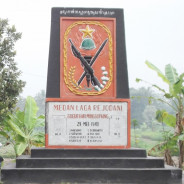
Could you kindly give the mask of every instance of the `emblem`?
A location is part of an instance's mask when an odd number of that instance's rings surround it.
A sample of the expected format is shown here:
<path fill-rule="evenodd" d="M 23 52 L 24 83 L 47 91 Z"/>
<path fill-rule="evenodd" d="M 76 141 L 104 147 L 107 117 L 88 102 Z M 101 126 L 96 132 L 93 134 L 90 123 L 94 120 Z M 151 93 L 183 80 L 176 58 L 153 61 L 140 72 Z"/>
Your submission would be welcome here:
<path fill-rule="evenodd" d="M 85 96 L 100 95 L 108 91 L 111 86 L 113 82 L 113 42 L 112 35 L 111 31 L 106 24 L 104 24 L 100 21 L 86 20 L 81 21 L 74 21 L 65 29 L 64 36 L 63 56 L 64 60 L 64 80 L 65 84 L 70 92 L 77 95 L 83 95 Z"/>

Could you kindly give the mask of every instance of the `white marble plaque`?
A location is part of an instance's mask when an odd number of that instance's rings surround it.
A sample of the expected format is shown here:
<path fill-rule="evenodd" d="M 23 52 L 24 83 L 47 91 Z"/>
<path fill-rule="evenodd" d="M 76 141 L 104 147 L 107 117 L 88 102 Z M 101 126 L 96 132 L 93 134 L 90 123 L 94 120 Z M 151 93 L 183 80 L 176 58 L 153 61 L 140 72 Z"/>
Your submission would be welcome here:
<path fill-rule="evenodd" d="M 126 146 L 127 142 L 128 106 L 127 102 L 47 102 L 47 116 L 46 123 L 47 121 L 48 144 L 50 146 L 62 146 L 66 145 L 81 146 Z"/>

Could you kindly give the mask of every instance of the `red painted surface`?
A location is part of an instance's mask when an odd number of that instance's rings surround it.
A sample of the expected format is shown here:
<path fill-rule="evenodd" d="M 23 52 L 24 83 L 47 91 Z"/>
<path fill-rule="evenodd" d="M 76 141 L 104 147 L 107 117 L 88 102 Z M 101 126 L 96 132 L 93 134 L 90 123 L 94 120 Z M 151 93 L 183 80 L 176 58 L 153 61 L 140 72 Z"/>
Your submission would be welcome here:
<path fill-rule="evenodd" d="M 93 22 L 98 22 L 106 26 L 110 32 L 110 36 L 112 37 L 112 81 L 108 89 L 103 93 L 99 95 L 92 95 L 92 98 L 100 99 L 104 99 L 115 98 L 116 92 L 116 20 L 113 18 L 84 18 L 79 17 L 74 18 L 66 17 L 61 17 L 60 20 L 60 67 L 61 65 L 60 72 L 60 98 L 81 98 L 81 95 L 76 94 L 71 91 L 68 86 L 72 87 L 70 83 L 66 84 L 64 77 L 69 74 L 70 67 L 76 66 L 76 70 L 74 73 L 74 78 L 77 82 L 84 70 L 81 66 L 81 62 L 72 54 L 71 46 L 68 40 L 67 43 L 67 49 L 64 51 L 64 38 L 66 37 L 66 33 L 68 28 L 75 23 L 80 22 L 91 22 L 88 24 L 86 23 L 77 25 L 71 28 L 70 32 L 67 35 L 67 41 L 69 37 L 83 56 L 94 56 L 97 51 L 102 43 L 105 39 L 110 38 L 106 31 L 103 27 L 93 24 Z M 108 41 L 98 57 L 92 67 L 96 76 L 100 82 L 102 75 L 101 66 L 105 66 L 108 72 L 110 70 L 109 59 L 109 52 L 110 48 L 109 45 L 110 41 Z M 84 29 L 89 25 L 90 29 L 96 30 L 92 34 L 92 38 L 95 42 L 96 48 L 91 50 L 87 50 L 81 49 L 81 45 L 83 38 L 83 33 L 79 30 Z M 67 66 L 67 70 L 64 72 L 64 59 L 66 59 Z M 85 78 L 81 84 L 83 88 L 86 84 Z M 88 98 L 89 95 L 82 95 L 82 98 Z M 96 92 L 93 88 L 90 92 Z M 66 54 L 64 58 L 64 56 L 64 52 Z M 89 87 L 92 88 L 91 84 Z M 83 90 L 78 90 L 79 92 Z M 87 90 L 84 92 L 88 92 Z"/>

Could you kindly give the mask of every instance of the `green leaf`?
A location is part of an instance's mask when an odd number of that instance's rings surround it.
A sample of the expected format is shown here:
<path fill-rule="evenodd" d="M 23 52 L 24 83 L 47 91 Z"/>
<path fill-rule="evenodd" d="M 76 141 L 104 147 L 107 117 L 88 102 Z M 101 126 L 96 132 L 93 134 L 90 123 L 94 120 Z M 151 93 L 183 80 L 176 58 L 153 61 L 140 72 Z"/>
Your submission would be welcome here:
<path fill-rule="evenodd" d="M 19 143 L 26 142 L 26 139 L 23 137 L 19 135 L 18 135 L 14 137 L 16 138 L 15 139 L 16 143 Z"/>
<path fill-rule="evenodd" d="M 152 97 L 149 97 L 148 100 L 148 104 L 151 105 L 152 103 Z"/>
<path fill-rule="evenodd" d="M 45 144 L 45 133 L 41 132 L 39 132 L 33 135 L 31 140 L 33 145 L 38 146 L 44 146 Z"/>
<path fill-rule="evenodd" d="M 141 79 L 137 78 L 136 79 L 137 84 L 138 82 L 143 81 Z"/>
<path fill-rule="evenodd" d="M 170 114 L 164 110 L 157 110 L 156 113 L 156 118 L 158 122 L 162 122 L 169 126 L 174 127 L 175 127 L 176 121 L 176 117 Z"/>
<path fill-rule="evenodd" d="M 175 92 L 173 86 L 174 88 L 174 84 L 170 83 L 169 88 L 169 92 L 172 96 L 176 97 L 177 94 Z"/>
<path fill-rule="evenodd" d="M 150 156 L 155 152 L 163 152 L 165 149 L 167 144 L 166 140 L 165 142 L 162 142 L 158 144 L 151 148 L 148 152 L 148 156 Z"/>
<path fill-rule="evenodd" d="M 37 132 L 39 133 L 35 133 L 31 140 L 34 141 L 40 141 L 44 142 L 45 138 L 45 133 L 41 132 Z"/>
<path fill-rule="evenodd" d="M 167 125 L 173 127 L 175 127 L 176 123 L 176 117 L 170 114 L 166 114 L 168 115 L 163 117 L 163 122 Z"/>
<path fill-rule="evenodd" d="M 36 120 L 35 127 L 44 127 L 45 125 L 45 116 L 44 115 L 40 115 Z"/>
<path fill-rule="evenodd" d="M 179 78 L 177 73 L 176 70 L 172 65 L 169 64 L 165 66 L 165 74 L 170 83 L 173 84 L 177 82 L 178 82 Z"/>
<path fill-rule="evenodd" d="M 157 72 L 158 76 L 162 78 L 162 80 L 168 84 L 169 84 L 169 82 L 165 75 L 154 65 L 151 63 L 147 61 L 145 62 L 148 67 L 156 72 Z"/>
<path fill-rule="evenodd" d="M 24 142 L 20 143 L 19 143 L 15 145 L 16 156 L 17 154 L 18 156 L 22 154 L 25 150 L 27 148 L 27 144 Z"/>
<path fill-rule="evenodd" d="M 36 116 L 38 109 L 38 108 L 34 99 L 35 98 L 33 98 L 29 96 L 30 97 L 27 97 L 25 106 L 24 115 L 24 123 L 26 127 L 28 130 L 29 131 L 33 129 L 35 125 Z"/>
<path fill-rule="evenodd" d="M 4 136 L 7 140 L 8 139 L 10 138 L 8 134 L 6 132 L 2 131 L 0 131 L 0 135 Z"/>
<path fill-rule="evenodd" d="M 20 121 L 23 122 L 24 122 L 24 112 L 23 112 L 19 110 L 16 111 L 16 116 L 19 121 L 20 123 Z"/>
<path fill-rule="evenodd" d="M 173 92 L 176 97 L 178 94 L 183 94 L 184 84 L 183 86 L 184 81 L 183 77 L 184 79 L 184 73 L 183 73 L 179 76 L 179 80 L 175 83 L 173 85 Z"/>
<path fill-rule="evenodd" d="M 11 120 L 7 121 L 8 125 L 10 126 L 12 130 L 21 136 L 25 138 L 27 138 L 27 137 L 23 131 L 10 119 Z"/>
<path fill-rule="evenodd" d="M 132 119 L 131 123 L 135 126 L 139 125 L 138 124 L 138 121 L 136 119 Z"/>
<path fill-rule="evenodd" d="M 173 98 L 173 96 L 169 93 L 165 93 L 165 95 L 164 96 L 169 99 L 169 98 Z"/>
<path fill-rule="evenodd" d="M 17 110 L 15 114 L 11 115 L 12 121 L 17 125 L 20 127 L 24 127 L 24 112 L 22 112 L 18 110 Z"/>
<path fill-rule="evenodd" d="M 160 91 L 164 93 L 166 93 L 166 91 L 158 86 L 154 84 L 152 86 L 159 90 Z"/>
<path fill-rule="evenodd" d="M 184 94 L 184 87 L 182 87 L 181 90 L 182 94 Z"/>
<path fill-rule="evenodd" d="M 163 113 L 166 111 L 162 110 L 157 110 L 156 113 L 156 117 L 155 117 L 158 122 L 163 122 Z"/>
<path fill-rule="evenodd" d="M 167 142 L 167 144 L 168 148 L 172 148 L 177 145 L 178 137 L 179 136 L 171 136 Z"/>

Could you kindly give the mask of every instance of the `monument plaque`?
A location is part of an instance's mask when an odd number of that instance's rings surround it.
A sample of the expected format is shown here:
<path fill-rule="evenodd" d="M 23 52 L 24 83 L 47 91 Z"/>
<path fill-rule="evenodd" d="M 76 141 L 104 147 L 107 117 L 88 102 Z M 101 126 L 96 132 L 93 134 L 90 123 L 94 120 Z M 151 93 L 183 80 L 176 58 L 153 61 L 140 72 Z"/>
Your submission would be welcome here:
<path fill-rule="evenodd" d="M 126 57 L 123 15 L 123 9 L 64 8 L 52 8 L 51 32 L 48 71 L 46 102 L 46 147 L 51 148 L 130 148 L 130 105 Z"/>
<path fill-rule="evenodd" d="M 127 146 L 127 103 L 125 102 L 64 102 L 54 102 L 49 104 L 48 108 L 49 114 L 48 120 L 49 138 L 49 145 L 85 145 L 92 146 L 96 145 L 101 146 Z"/>

